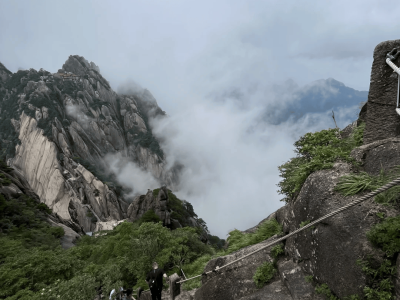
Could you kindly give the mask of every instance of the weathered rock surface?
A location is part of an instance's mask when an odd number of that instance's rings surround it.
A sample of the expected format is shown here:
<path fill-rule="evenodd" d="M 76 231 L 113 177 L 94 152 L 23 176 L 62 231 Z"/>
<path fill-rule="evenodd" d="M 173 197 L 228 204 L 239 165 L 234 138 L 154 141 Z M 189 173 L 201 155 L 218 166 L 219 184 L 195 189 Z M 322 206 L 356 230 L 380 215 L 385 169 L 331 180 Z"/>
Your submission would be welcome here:
<path fill-rule="evenodd" d="M 375 47 L 373 55 L 374 60 L 372 66 L 369 92 L 367 105 L 366 122 L 366 129 L 364 135 L 364 144 L 368 144 L 377 140 L 385 139 L 398 136 L 400 133 L 400 116 L 395 112 L 397 97 L 397 86 L 398 82 L 397 75 L 393 70 L 386 62 L 386 56 L 391 50 L 395 48 L 399 49 L 400 45 L 400 40 L 391 40 L 380 43 Z M 400 64 L 400 56 L 392 62 L 399 67 Z"/>
<path fill-rule="evenodd" d="M 193 300 L 194 298 L 195 292 L 196 294 L 197 289 L 192 289 L 194 290 L 186 291 L 181 291 L 179 295 L 175 297 L 175 300 Z"/>
<path fill-rule="evenodd" d="M 0 132 L 0 156 L 6 156 L 7 162 L 20 172 L 43 201 L 65 220 L 73 221 L 83 227 L 86 232 L 96 230 L 96 222 L 112 222 L 125 219 L 128 205 L 123 199 L 123 193 L 116 194 L 116 182 L 107 185 L 97 178 L 99 169 L 109 170 L 104 158 L 107 154 L 117 153 L 126 159 L 136 163 L 138 167 L 150 172 L 159 182 L 173 188 L 175 178 L 174 171 L 167 171 L 162 151 L 157 140 L 152 134 L 149 122 L 149 117 L 165 115 L 149 91 L 143 90 L 132 95 L 119 95 L 112 90 L 106 79 L 100 74 L 100 70 L 94 63 L 90 63 L 81 56 L 70 56 L 58 73 L 52 74 L 42 69 L 38 72 L 32 69 L 13 74 L 0 64 L 0 126 L 7 126 L 7 131 Z M 169 218 L 161 213 L 163 219 Z"/>
<path fill-rule="evenodd" d="M 144 195 L 136 196 L 133 201 L 128 207 L 126 217 L 133 222 L 141 218 L 148 210 L 153 210 L 163 223 L 163 225 L 171 229 L 176 229 L 184 226 L 197 227 L 201 229 L 200 239 L 204 242 L 208 241 L 207 233 L 201 225 L 195 220 L 196 215 L 192 216 L 187 210 L 184 203 L 186 201 L 176 200 L 173 206 L 169 198 L 170 192 L 165 186 L 163 186 L 157 190 L 156 197 L 152 190 L 150 190 Z M 171 217 L 174 212 L 173 207 L 177 205 L 180 206 L 179 220 Z M 182 214 L 182 210 L 187 213 Z"/>
<path fill-rule="evenodd" d="M 115 193 L 81 165 L 77 164 L 70 158 L 65 158 L 62 166 L 57 158 L 58 151 L 56 145 L 43 135 L 43 130 L 37 127 L 37 121 L 27 116 L 23 113 L 21 117 L 21 126 L 19 138 L 21 140 L 21 144 L 17 146 L 16 154 L 10 165 L 26 178 L 29 184 L 35 192 L 39 195 L 40 199 L 62 218 L 66 220 L 71 220 L 77 223 L 83 227 L 85 231 L 93 231 L 97 225 L 93 221 L 93 214 L 96 214 L 98 221 L 119 220 L 123 218 L 124 214 Z"/>
<path fill-rule="evenodd" d="M 7 69 L 1 62 L 0 65 L 0 81 L 3 81 L 4 82 L 8 80 L 11 76 L 12 72 Z"/>
<path fill-rule="evenodd" d="M 400 137 L 393 137 L 395 138 L 382 139 L 362 146 L 354 149 L 351 154 L 352 157 L 362 164 L 366 172 L 374 175 L 378 175 L 381 170 L 387 171 L 392 169 L 400 164 Z"/>
<path fill-rule="evenodd" d="M 252 279 L 258 266 L 267 261 L 272 262 L 272 258 L 270 255 L 270 249 L 264 249 L 248 257 L 223 269 L 215 274 L 208 275 L 202 279 L 202 286 L 196 291 L 194 299 L 196 300 L 207 299 L 211 300 L 216 299 L 238 299 L 251 294 L 257 291 L 256 285 Z M 241 249 L 236 252 L 229 255 L 210 260 L 203 271 L 207 272 L 231 262 L 243 256 L 260 248 L 267 243 L 274 239 L 272 238 L 264 242 Z"/>

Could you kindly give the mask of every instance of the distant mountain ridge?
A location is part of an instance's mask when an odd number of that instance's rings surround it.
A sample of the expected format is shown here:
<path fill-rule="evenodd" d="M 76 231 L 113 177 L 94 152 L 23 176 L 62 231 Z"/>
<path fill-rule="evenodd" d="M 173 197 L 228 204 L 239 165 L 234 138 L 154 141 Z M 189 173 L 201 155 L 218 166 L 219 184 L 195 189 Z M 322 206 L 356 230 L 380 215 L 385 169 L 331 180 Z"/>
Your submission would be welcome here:
<path fill-rule="evenodd" d="M 336 110 L 339 108 L 348 108 L 355 107 L 355 117 L 361 102 L 366 102 L 368 98 L 368 91 L 357 91 L 332 78 L 316 80 L 315 81 L 300 88 L 293 80 L 289 80 L 280 86 L 275 85 L 274 90 L 275 94 L 284 94 L 291 93 L 290 98 L 282 102 L 276 103 L 267 107 L 264 116 L 264 120 L 271 124 L 277 125 L 290 119 L 294 121 L 298 120 L 308 113 L 321 113 L 332 110 Z"/>

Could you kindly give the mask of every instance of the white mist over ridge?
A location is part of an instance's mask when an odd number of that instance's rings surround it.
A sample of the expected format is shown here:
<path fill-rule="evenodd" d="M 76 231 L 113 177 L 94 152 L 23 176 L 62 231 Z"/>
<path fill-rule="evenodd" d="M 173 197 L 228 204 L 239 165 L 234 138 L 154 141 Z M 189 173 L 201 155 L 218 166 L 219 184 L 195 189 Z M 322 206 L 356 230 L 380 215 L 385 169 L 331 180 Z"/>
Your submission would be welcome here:
<path fill-rule="evenodd" d="M 191 106 L 182 106 L 181 110 L 168 117 L 152 121 L 153 133 L 163 140 L 162 147 L 166 155 L 167 162 L 171 165 L 177 161 L 184 165 L 180 178 L 180 182 L 176 193 L 178 197 L 192 203 L 197 214 L 206 221 L 212 234 L 223 237 L 236 226 L 242 231 L 253 226 L 284 204 L 278 200 L 284 197 L 277 193 L 277 185 L 280 180 L 278 166 L 295 156 L 293 144 L 302 134 L 335 127 L 331 110 L 317 113 L 309 113 L 297 120 L 291 118 L 277 125 L 271 124 L 263 116 L 265 108 L 260 103 L 260 99 L 255 99 L 253 94 L 244 94 L 239 102 L 235 99 L 215 100 L 208 98 L 195 97 L 190 100 Z M 335 116 L 338 126 L 342 128 L 356 119 L 359 109 L 357 105 L 335 109 Z M 280 95 L 288 102 L 293 101 L 294 96 L 290 93 Z M 338 93 L 335 89 L 327 86 L 326 93 Z M 270 98 L 279 96 L 269 91 Z M 286 109 L 283 104 L 280 109 Z M 241 105 L 244 100 L 246 105 Z M 267 98 L 264 102 L 269 102 Z"/>
<path fill-rule="evenodd" d="M 146 194 L 148 189 L 152 189 L 159 188 L 160 184 L 157 179 L 152 176 L 151 173 L 146 171 L 141 168 L 135 163 L 131 161 L 127 158 L 118 153 L 116 154 L 109 154 L 105 156 L 105 161 L 109 167 L 109 170 L 114 173 L 119 183 L 128 188 L 132 189 L 132 192 L 126 197 L 130 197 L 142 194 Z"/>

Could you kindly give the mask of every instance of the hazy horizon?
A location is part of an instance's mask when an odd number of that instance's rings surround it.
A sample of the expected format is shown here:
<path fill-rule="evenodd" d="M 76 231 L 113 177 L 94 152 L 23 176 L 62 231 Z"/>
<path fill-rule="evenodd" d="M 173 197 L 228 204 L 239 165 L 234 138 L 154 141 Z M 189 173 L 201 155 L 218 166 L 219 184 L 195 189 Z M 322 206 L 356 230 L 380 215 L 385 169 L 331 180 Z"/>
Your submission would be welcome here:
<path fill-rule="evenodd" d="M 397 38 L 394 18 L 400 10 L 400 6 L 384 1 L 334 1 L 330 2 L 308 1 L 265 1 L 257 0 L 241 1 L 231 0 L 191 2 L 182 0 L 172 1 L 70 1 L 66 2 L 42 1 L 0 1 L 1 46 L 0 62 L 13 73 L 22 68 L 44 69 L 54 73 L 61 68 L 69 55 L 80 55 L 99 66 L 102 75 L 116 92 L 132 85 L 148 89 L 169 117 L 163 120 L 153 120 L 152 125 L 156 135 L 167 137 L 163 145 L 168 161 L 181 160 L 186 167 L 181 188 L 176 194 L 192 203 L 197 214 L 206 221 L 212 234 L 225 238 L 227 233 L 234 228 L 244 230 L 253 226 L 283 205 L 276 185 L 280 179 L 277 167 L 295 155 L 293 144 L 303 133 L 334 127 L 330 110 L 308 113 L 296 120 L 292 118 L 273 125 L 264 116 L 286 110 L 297 102 L 295 90 L 306 89 L 308 85 L 317 86 L 328 96 L 336 92 L 323 79 L 332 78 L 357 91 L 368 91 L 374 48 L 380 42 Z M 357 105 L 339 107 L 334 111 L 339 127 L 343 127 L 356 119 Z M 125 172 L 139 174 L 133 165 Z M 151 179 L 145 179 L 143 184 L 154 184 Z"/>

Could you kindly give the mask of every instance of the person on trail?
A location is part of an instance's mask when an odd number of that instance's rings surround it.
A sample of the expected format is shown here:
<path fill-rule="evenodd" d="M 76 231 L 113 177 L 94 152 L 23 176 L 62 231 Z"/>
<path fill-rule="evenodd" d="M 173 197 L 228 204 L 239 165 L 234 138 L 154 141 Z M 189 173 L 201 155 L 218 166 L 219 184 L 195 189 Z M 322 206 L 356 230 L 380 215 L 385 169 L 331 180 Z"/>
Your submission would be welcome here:
<path fill-rule="evenodd" d="M 118 294 L 116 294 L 116 296 L 115 295 L 113 299 L 112 296 L 112 295 L 117 292 L 115 291 L 117 290 L 113 289 L 110 294 L 109 298 L 110 300 L 115 299 L 115 296 L 116 298 Z M 123 287 L 120 287 L 120 292 L 124 290 Z"/>
<path fill-rule="evenodd" d="M 161 300 L 161 296 L 163 284 L 163 277 L 167 278 L 167 276 L 164 271 L 164 270 L 158 268 L 158 264 L 155 262 L 152 264 L 153 268 L 148 274 L 146 280 L 150 288 L 151 293 L 152 297 L 152 300 Z"/>

